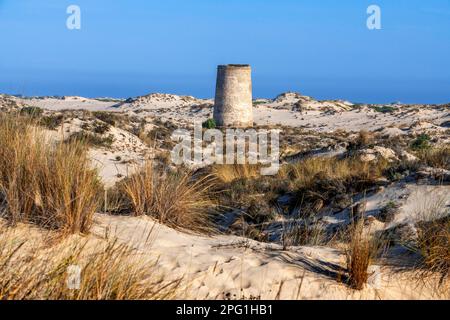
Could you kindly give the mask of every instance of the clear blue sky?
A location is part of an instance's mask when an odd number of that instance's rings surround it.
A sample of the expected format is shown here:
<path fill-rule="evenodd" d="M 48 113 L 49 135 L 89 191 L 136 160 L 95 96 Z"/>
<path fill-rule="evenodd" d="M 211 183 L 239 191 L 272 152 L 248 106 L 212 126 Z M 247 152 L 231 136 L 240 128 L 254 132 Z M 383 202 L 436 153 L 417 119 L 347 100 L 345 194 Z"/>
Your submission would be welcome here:
<path fill-rule="evenodd" d="M 73 95 L 126 97 L 156 92 L 164 92 L 209 97 L 214 95 L 216 65 L 231 63 L 249 63 L 253 66 L 254 92 L 255 97 L 272 97 L 284 91 L 296 91 L 322 99 L 340 98 L 358 102 L 388 103 L 393 101 L 442 103 L 450 101 L 450 0 L 272 0 L 160 0 L 0 0 L 0 92 L 30 95 Z M 366 9 L 371 4 L 378 4 L 382 10 L 382 30 L 371 31 L 366 28 Z M 66 29 L 66 9 L 69 4 L 79 5 L 82 13 L 82 30 L 73 31 Z"/>

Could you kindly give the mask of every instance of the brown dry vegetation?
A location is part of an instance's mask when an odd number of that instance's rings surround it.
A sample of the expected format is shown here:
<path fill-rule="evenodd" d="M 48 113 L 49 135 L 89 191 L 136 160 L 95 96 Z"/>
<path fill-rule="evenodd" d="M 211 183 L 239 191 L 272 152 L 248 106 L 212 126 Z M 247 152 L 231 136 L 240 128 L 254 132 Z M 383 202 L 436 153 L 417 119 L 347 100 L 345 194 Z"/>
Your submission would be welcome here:
<path fill-rule="evenodd" d="M 138 172 L 117 185 L 116 194 L 118 196 L 121 209 L 138 216 L 143 215 L 148 215 L 154 217 L 160 222 L 176 228 L 197 232 L 204 232 L 211 231 L 212 227 L 211 218 L 214 208 L 214 203 L 209 193 L 211 186 L 211 179 L 208 177 L 194 177 L 192 173 L 181 171 L 175 172 L 155 166 L 149 160 Z"/>
<path fill-rule="evenodd" d="M 68 144 L 51 142 L 45 136 L 43 132 L 27 119 L 2 116 L 0 120 L 0 207 L 10 223 L 25 222 L 31 222 L 43 227 L 54 229 L 67 233 L 87 232 L 92 224 L 92 217 L 98 205 L 101 186 L 96 171 L 90 169 L 85 146 L 79 142 L 73 142 Z"/>
<path fill-rule="evenodd" d="M 376 139 L 375 134 L 366 130 L 361 130 L 358 134 L 356 140 L 351 143 L 350 148 L 355 149 L 363 148 L 368 146 L 374 143 Z"/>
<path fill-rule="evenodd" d="M 336 181 L 352 183 L 357 182 L 356 186 L 370 185 L 383 176 L 384 172 L 390 165 L 384 161 L 379 161 L 375 163 L 365 162 L 355 158 L 342 158 L 344 159 L 322 157 L 324 158 L 307 158 L 296 163 L 283 166 L 277 176 L 260 176 L 260 167 L 251 165 L 225 165 L 215 166 L 208 172 L 218 178 L 219 183 L 224 190 L 228 186 L 232 187 L 236 184 L 242 181 L 254 181 L 253 185 L 258 189 L 257 186 L 270 184 L 270 189 L 282 192 L 290 192 L 302 189 L 314 189 L 318 181 L 326 179 L 331 182 Z M 248 188 L 243 190 L 248 194 L 252 194 L 255 189 Z"/>
<path fill-rule="evenodd" d="M 418 267 L 420 271 L 420 275 L 425 278 L 428 274 L 432 276 L 436 274 L 440 275 L 440 280 L 441 284 L 449 284 L 450 276 L 450 211 L 446 205 L 447 200 L 444 196 L 440 198 L 424 198 L 423 202 L 417 210 L 416 215 L 422 220 L 417 223 L 418 235 L 415 247 L 411 248 L 421 255 L 421 263 Z"/>
<path fill-rule="evenodd" d="M 230 183 L 238 179 L 249 179 L 259 177 L 260 173 L 260 166 L 256 165 L 251 165 L 247 164 L 243 165 L 233 164 L 235 165 L 217 165 L 213 166 L 212 170 L 212 174 L 219 179 L 222 183 Z"/>
<path fill-rule="evenodd" d="M 379 161 L 375 163 L 365 162 L 355 158 L 345 158 L 341 159 L 333 158 L 309 158 L 294 164 L 284 167 L 280 174 L 283 177 L 288 177 L 294 180 L 295 186 L 299 188 L 308 188 L 314 185 L 319 175 L 328 179 L 334 180 L 347 181 L 357 180 L 362 183 L 372 183 L 377 179 L 383 176 L 383 172 L 388 168 L 388 163 L 384 161 Z"/>
<path fill-rule="evenodd" d="M 418 153 L 419 158 L 427 165 L 436 168 L 450 170 L 450 146 L 444 146 L 446 147 L 427 149 L 429 150 L 424 150 Z"/>
<path fill-rule="evenodd" d="M 322 208 L 330 207 L 337 211 L 341 211 L 352 204 L 352 195 L 374 187 L 390 165 L 384 161 L 369 163 L 363 162 L 356 158 L 307 158 L 296 163 L 283 166 L 278 174 L 274 176 L 260 176 L 259 168 L 251 165 L 215 166 L 209 170 L 205 170 L 206 174 L 212 174 L 215 178 L 214 188 L 220 208 L 225 212 L 240 212 L 230 230 L 236 234 L 248 236 L 256 240 L 267 239 L 267 235 L 264 231 L 264 226 L 268 226 L 281 216 L 290 217 L 296 219 L 296 223 L 288 223 L 283 229 L 282 242 L 288 245 L 322 244 L 334 237 L 329 237 L 317 227 L 317 222 L 315 218 Z M 280 202 L 280 198 L 286 199 Z"/>
<path fill-rule="evenodd" d="M 350 286 L 356 290 L 362 290 L 367 282 L 370 276 L 368 269 L 374 259 L 380 251 L 382 246 L 380 241 L 372 236 L 364 232 L 363 222 L 361 221 L 351 226 L 350 233 L 350 241 L 348 244 L 346 251 L 346 261 L 348 276 L 348 282 Z"/>
<path fill-rule="evenodd" d="M 429 222 L 424 222 L 419 224 L 419 235 L 417 243 L 418 250 L 422 257 L 422 261 L 425 273 L 431 272 L 439 274 L 441 279 L 441 283 L 447 282 L 450 278 L 450 217 L 446 217 L 444 218 Z"/>
<path fill-rule="evenodd" d="M 448 198 L 444 195 L 439 197 L 433 196 L 424 196 L 421 203 L 417 205 L 413 213 L 417 218 L 419 222 L 416 223 L 417 233 L 417 239 L 411 244 L 406 244 L 407 247 L 421 256 L 420 263 L 416 266 L 422 279 L 428 276 L 440 275 L 441 284 L 450 284 L 450 211 L 447 205 Z"/>

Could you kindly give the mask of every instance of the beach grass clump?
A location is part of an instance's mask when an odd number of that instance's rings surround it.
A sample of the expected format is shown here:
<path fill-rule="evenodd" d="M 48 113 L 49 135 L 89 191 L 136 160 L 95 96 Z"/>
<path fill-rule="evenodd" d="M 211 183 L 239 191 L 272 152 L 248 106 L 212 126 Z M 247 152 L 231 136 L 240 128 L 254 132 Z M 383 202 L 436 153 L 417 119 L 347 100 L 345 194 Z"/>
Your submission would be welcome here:
<path fill-rule="evenodd" d="M 213 176 L 217 178 L 220 181 L 224 183 L 230 183 L 236 180 L 241 179 L 249 179 L 256 178 L 260 176 L 260 170 L 261 166 L 257 165 L 245 164 L 226 164 L 222 165 L 217 165 L 213 166 L 211 171 Z"/>
<path fill-rule="evenodd" d="M 92 217 L 98 205 L 101 186 L 96 170 L 91 169 L 84 144 L 76 141 L 68 143 L 53 142 L 47 139 L 43 131 L 28 119 L 19 117 L 1 116 L 0 123 L 0 206 L 5 217 L 13 224 L 20 222 L 30 222 L 46 228 L 59 230 L 66 233 L 87 232 L 92 224 Z"/>
<path fill-rule="evenodd" d="M 368 281 L 370 276 L 369 272 L 369 268 L 380 251 L 382 247 L 382 242 L 374 236 L 364 232 L 364 224 L 362 220 L 350 226 L 350 240 L 345 251 L 346 255 L 346 265 L 348 276 L 348 283 L 350 287 L 356 290 L 362 290 Z"/>
<path fill-rule="evenodd" d="M 431 222 L 419 223 L 417 247 L 422 259 L 421 258 L 423 270 L 430 272 L 435 273 L 440 275 L 440 282 L 442 283 L 447 282 L 450 278 L 450 216 L 449 216 Z"/>
<path fill-rule="evenodd" d="M 163 168 L 155 166 L 151 161 L 147 161 L 142 167 L 136 170 L 137 172 L 117 185 L 117 194 L 120 198 L 121 206 L 129 211 L 136 216 L 147 215 L 153 217 L 161 223 L 168 225 L 175 228 L 201 233 L 211 231 L 212 227 L 212 213 L 214 212 L 215 204 L 210 195 L 210 190 L 212 185 L 210 177 L 194 177 L 192 173 L 184 170 L 172 171 L 165 167 Z"/>
<path fill-rule="evenodd" d="M 422 162 L 429 166 L 436 168 L 450 170 L 450 146 L 442 146 L 444 147 L 432 148 L 427 148 L 418 153 L 418 157 L 420 158 Z"/>
<path fill-rule="evenodd" d="M 447 198 L 445 195 L 437 196 L 432 193 L 426 194 L 422 197 L 422 202 L 417 206 L 415 214 L 417 221 L 416 225 L 417 231 L 417 239 L 412 249 L 419 254 L 421 258 L 418 267 L 419 274 L 424 278 L 429 275 L 440 275 L 440 283 L 447 283 L 450 278 L 450 211 L 447 205 Z"/>

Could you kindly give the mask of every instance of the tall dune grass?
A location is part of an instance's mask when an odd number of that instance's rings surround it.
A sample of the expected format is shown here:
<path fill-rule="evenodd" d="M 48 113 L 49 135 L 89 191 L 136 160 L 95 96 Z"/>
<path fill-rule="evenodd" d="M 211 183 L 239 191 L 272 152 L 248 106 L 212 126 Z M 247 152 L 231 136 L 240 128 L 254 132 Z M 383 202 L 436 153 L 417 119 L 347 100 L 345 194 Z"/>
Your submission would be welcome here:
<path fill-rule="evenodd" d="M 447 205 L 448 195 L 437 195 L 432 192 L 421 194 L 421 203 L 417 205 L 415 216 L 420 221 L 416 224 L 418 232 L 418 236 L 416 246 L 411 249 L 421 255 L 421 263 L 418 268 L 421 278 L 428 278 L 425 276 L 437 274 L 440 275 L 440 283 L 450 285 L 450 211 Z"/>
<path fill-rule="evenodd" d="M 422 262 L 425 273 L 432 272 L 440 275 L 440 284 L 448 284 L 450 280 L 450 217 L 449 217 L 421 224 L 419 228 L 418 246 L 418 250 L 422 257 Z"/>
<path fill-rule="evenodd" d="M 155 168 L 152 162 L 148 161 L 144 165 L 138 172 L 119 184 L 117 190 L 118 194 L 122 199 L 122 204 L 136 215 L 148 215 L 154 217 L 160 222 L 176 228 L 198 232 L 207 232 L 212 230 L 211 213 L 214 208 L 215 204 L 211 199 L 209 192 L 211 185 L 211 179 L 208 177 L 202 177 L 194 178 L 190 173 L 178 171 L 174 172 L 167 169 Z"/>
<path fill-rule="evenodd" d="M 47 138 L 42 130 L 35 126 L 32 121 L 26 118 L 6 116 L 0 116 L 0 207 L 3 214 L 11 223 L 24 222 L 31 222 L 43 227 L 60 230 L 65 233 L 87 232 L 91 225 L 93 215 L 98 205 L 101 185 L 95 170 L 90 169 L 85 146 L 81 142 L 64 143 L 51 141 Z"/>
<path fill-rule="evenodd" d="M 444 146 L 444 147 L 421 150 L 418 154 L 419 158 L 427 165 L 432 167 L 450 170 L 450 146 Z"/>
<path fill-rule="evenodd" d="M 362 290 L 370 277 L 368 270 L 373 261 L 382 248 L 382 242 L 378 239 L 364 232 L 364 224 L 362 220 L 352 225 L 350 229 L 350 241 L 346 250 L 346 260 L 349 286 L 356 290 Z"/>

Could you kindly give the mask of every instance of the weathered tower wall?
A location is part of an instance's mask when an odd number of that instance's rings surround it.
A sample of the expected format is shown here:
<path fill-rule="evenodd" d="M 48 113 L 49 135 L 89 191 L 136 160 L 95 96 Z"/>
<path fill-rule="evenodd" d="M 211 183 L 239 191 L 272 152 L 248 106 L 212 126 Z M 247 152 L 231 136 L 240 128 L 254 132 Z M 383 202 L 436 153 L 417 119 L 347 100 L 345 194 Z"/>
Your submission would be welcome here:
<path fill-rule="evenodd" d="M 253 125 L 252 85 L 251 74 L 251 67 L 248 65 L 218 65 L 214 111 L 214 120 L 218 126 L 248 127 Z"/>

